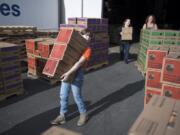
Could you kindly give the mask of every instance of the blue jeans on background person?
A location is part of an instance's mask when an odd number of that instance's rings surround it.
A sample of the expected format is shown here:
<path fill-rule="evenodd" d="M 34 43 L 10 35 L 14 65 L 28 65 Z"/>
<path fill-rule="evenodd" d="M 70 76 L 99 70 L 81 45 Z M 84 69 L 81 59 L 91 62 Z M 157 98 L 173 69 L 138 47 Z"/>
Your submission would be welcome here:
<path fill-rule="evenodd" d="M 71 83 L 63 82 L 62 80 L 60 91 L 60 106 L 61 104 L 60 110 L 60 114 L 65 114 L 68 110 L 68 98 L 70 90 L 72 90 L 73 96 L 76 103 L 79 111 L 80 113 L 84 113 L 86 112 L 86 108 L 82 98 L 81 91 L 82 86 L 83 82 L 83 79 L 84 73 L 82 69 L 79 69 L 76 74 L 73 82 Z"/>
<path fill-rule="evenodd" d="M 125 41 L 122 41 L 120 47 L 120 55 L 122 59 L 123 59 L 125 63 L 128 63 L 129 53 L 130 46 L 129 42 Z"/>

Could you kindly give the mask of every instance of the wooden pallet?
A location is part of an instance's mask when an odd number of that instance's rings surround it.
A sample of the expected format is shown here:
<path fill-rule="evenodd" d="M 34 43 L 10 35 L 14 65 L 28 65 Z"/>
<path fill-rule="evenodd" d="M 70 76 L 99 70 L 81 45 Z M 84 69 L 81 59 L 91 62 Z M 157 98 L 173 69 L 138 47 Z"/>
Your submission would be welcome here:
<path fill-rule="evenodd" d="M 22 89 L 20 90 L 9 93 L 0 94 L 0 102 L 9 98 L 10 97 L 15 96 L 19 96 L 23 94 L 24 92 L 24 90 Z"/>
<path fill-rule="evenodd" d="M 134 63 L 137 69 L 142 75 L 144 78 L 146 75 L 146 73 L 143 69 L 142 65 L 141 65 L 136 62 Z"/>
<path fill-rule="evenodd" d="M 103 67 L 108 65 L 108 61 L 95 65 L 91 66 L 86 68 L 85 71 L 89 72 L 88 71 L 96 70 Z"/>

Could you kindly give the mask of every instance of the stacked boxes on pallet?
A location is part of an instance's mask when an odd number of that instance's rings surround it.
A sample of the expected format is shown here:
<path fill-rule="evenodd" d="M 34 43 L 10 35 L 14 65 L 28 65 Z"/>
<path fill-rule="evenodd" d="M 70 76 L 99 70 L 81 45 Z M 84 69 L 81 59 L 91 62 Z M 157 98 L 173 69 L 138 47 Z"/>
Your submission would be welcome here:
<path fill-rule="evenodd" d="M 25 44 L 25 40 L 29 38 L 31 38 L 34 36 L 30 35 L 18 35 L 14 36 L 10 36 L 0 39 L 0 43 L 1 41 L 4 42 L 18 45 L 20 49 L 20 53 L 19 51 L 20 56 L 21 68 L 22 72 L 26 72 L 27 70 L 27 64 L 26 60 L 27 62 L 27 57 Z"/>
<path fill-rule="evenodd" d="M 0 42 L 0 64 L 1 62 L 0 71 L 0 93 L 1 98 L 5 98 L 11 95 L 17 94 L 18 95 L 23 93 L 23 85 L 21 75 L 21 67 L 19 59 L 20 59 L 20 54 L 19 56 L 20 51 L 19 46 L 15 45 L 16 44 L 11 44 L 3 42 Z"/>
<path fill-rule="evenodd" d="M 137 61 L 140 67 L 141 67 L 141 70 L 144 74 L 146 70 L 146 56 L 147 48 L 151 46 L 157 45 L 168 46 L 180 45 L 179 42 L 180 34 L 179 34 L 180 32 L 179 31 L 169 30 L 153 30 L 143 29 L 142 31 L 141 29 L 140 40 L 140 47 L 139 52 L 138 59 Z"/>
<path fill-rule="evenodd" d="M 169 47 L 159 46 L 152 46 L 148 48 L 147 55 L 147 68 L 146 75 L 145 98 L 145 103 L 147 103 L 154 94 L 158 95 L 162 95 L 162 84 L 160 80 L 161 78 L 161 73 L 163 62 L 164 57 L 166 57 L 168 53 L 169 49 Z"/>
<path fill-rule="evenodd" d="M 180 54 L 180 46 L 170 46 L 172 47 L 164 46 L 152 46 L 148 48 L 147 55 L 147 66 L 146 77 L 145 96 L 145 103 L 148 103 L 152 96 L 153 95 L 157 95 L 166 96 L 178 99 L 180 99 L 180 69 L 179 71 L 180 63 L 180 58 L 179 60 Z"/>
<path fill-rule="evenodd" d="M 89 41 L 89 45 L 92 50 L 92 55 L 90 60 L 88 64 L 87 65 L 87 70 L 88 70 L 95 67 L 100 67 L 103 65 L 108 64 L 108 51 L 109 43 L 108 26 L 108 21 L 107 19 L 93 18 L 69 18 L 68 21 L 69 24 L 62 24 L 61 27 L 72 27 L 79 31 L 84 30 L 82 29 L 87 29 L 91 31 L 93 36 L 90 42 Z"/>
<path fill-rule="evenodd" d="M 95 67 L 101 66 L 105 64 L 108 64 L 108 51 L 109 43 L 108 26 L 108 20 L 106 19 L 101 19 L 83 18 L 77 18 L 77 21 L 78 27 L 82 28 L 86 28 L 90 30 L 91 31 L 93 36 L 89 45 L 92 50 L 92 55 L 90 60 L 87 66 L 87 70 L 92 68 Z"/>
<path fill-rule="evenodd" d="M 179 52 L 171 52 L 171 48 L 170 51 L 169 55 L 165 58 L 163 62 L 162 73 L 161 80 L 163 84 L 162 87 L 162 94 L 165 96 L 177 99 L 178 100 L 180 100 L 180 46 L 179 48 Z"/>
<path fill-rule="evenodd" d="M 68 24 L 71 25 L 76 25 L 77 23 L 77 18 L 68 18 Z"/>
<path fill-rule="evenodd" d="M 54 45 L 49 58 L 43 70 L 43 74 L 48 75 L 46 76 L 57 78 L 55 79 L 60 79 L 60 76 L 69 70 L 79 59 L 87 47 L 87 42 L 79 33 L 79 32 L 72 28 L 61 28 L 57 37 Z M 70 82 L 73 80 L 74 74 L 70 76 L 70 78 L 66 81 Z"/>
<path fill-rule="evenodd" d="M 164 32 L 160 30 L 161 31 L 145 30 L 143 29 L 141 32 L 140 43 L 140 47 L 137 63 L 138 61 L 138 63 L 141 68 L 142 72 L 145 72 L 146 70 L 146 58 L 147 48 L 150 46 L 157 45 L 161 45 L 163 44 Z"/>
<path fill-rule="evenodd" d="M 42 77 L 47 77 L 43 75 L 42 72 L 43 69 L 47 60 L 48 59 L 54 43 L 54 39 L 50 38 L 37 38 L 35 39 L 30 39 L 26 40 L 26 48 L 28 60 L 27 59 L 28 65 L 28 76 L 31 77 L 35 78 Z"/>

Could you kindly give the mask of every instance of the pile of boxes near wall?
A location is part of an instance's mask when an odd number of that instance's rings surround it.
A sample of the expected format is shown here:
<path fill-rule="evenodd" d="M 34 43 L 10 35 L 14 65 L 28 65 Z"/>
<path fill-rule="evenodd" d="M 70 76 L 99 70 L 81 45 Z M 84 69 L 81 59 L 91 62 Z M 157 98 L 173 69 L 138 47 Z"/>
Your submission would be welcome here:
<path fill-rule="evenodd" d="M 32 38 L 32 36 L 41 37 L 48 37 L 55 38 L 57 36 L 58 32 L 58 30 L 56 29 L 38 29 L 37 31 L 37 27 L 31 26 L 17 26 L 13 25 L 13 26 L 8 25 L 6 26 L 0 26 L 0 37 L 5 37 L 10 36 L 12 37 L 17 36 L 21 37 L 25 35 L 30 35 Z"/>
<path fill-rule="evenodd" d="M 47 77 L 42 74 L 43 69 L 48 59 L 54 44 L 55 39 L 51 38 L 36 38 L 34 39 L 27 39 L 26 42 L 27 61 L 28 65 L 28 76 L 32 78 L 38 78 L 40 77 L 48 79 Z"/>
<path fill-rule="evenodd" d="M 165 96 L 176 99 L 176 100 L 180 100 L 180 46 L 169 46 L 171 47 L 165 46 L 152 46 L 148 48 L 147 55 L 147 63 L 145 91 L 145 103 L 149 103 L 148 102 L 154 94 L 155 95 Z"/>
<path fill-rule="evenodd" d="M 20 59 L 19 50 L 20 52 L 19 46 L 16 46 L 18 45 L 2 42 L 0 42 L 0 64 L 1 62 L 0 71 L 0 100 L 6 99 L 8 97 L 12 95 L 19 95 L 23 93 L 23 84 L 21 76 L 21 67 L 19 59 Z"/>
<path fill-rule="evenodd" d="M 60 80 L 60 77 L 70 69 L 79 59 L 87 47 L 87 41 L 80 35 L 78 31 L 74 30 L 74 28 L 60 28 L 60 30 L 53 47 L 48 60 L 43 70 L 43 74 L 44 74 L 52 78 L 54 78 L 58 80 Z M 64 81 L 71 82 L 73 79 L 75 74 L 70 74 L 72 75 L 66 80 Z"/>
<path fill-rule="evenodd" d="M 102 18 L 103 19 L 97 18 L 69 18 L 68 20 L 68 24 L 61 24 L 60 28 L 61 27 L 73 27 L 77 30 L 80 31 L 84 29 L 87 29 L 91 31 L 93 36 L 92 37 L 90 42 L 89 43 L 90 48 L 91 46 L 92 51 L 92 55 L 90 60 L 87 66 L 87 70 L 96 67 L 100 67 L 103 65 L 109 64 L 108 63 L 108 51 L 109 43 L 108 26 L 108 19 Z"/>
<path fill-rule="evenodd" d="M 37 28 L 33 26 L 0 26 L 0 40 L 1 42 L 5 42 L 9 43 L 16 44 L 20 47 L 20 53 L 19 51 L 20 56 L 21 66 L 22 72 L 26 72 L 27 70 L 27 65 L 26 58 L 27 60 L 26 52 L 25 43 L 25 39 L 31 38 L 35 37 L 35 34 L 37 30 Z"/>
<path fill-rule="evenodd" d="M 19 51 L 21 58 L 20 56 L 21 66 L 22 72 L 27 72 L 27 55 L 26 51 L 25 42 L 26 39 L 39 38 L 49 38 L 47 37 L 53 38 L 57 36 L 58 32 L 58 30 L 54 30 L 48 29 L 44 30 L 37 30 L 37 28 L 33 26 L 0 26 L 0 41 L 10 43 L 19 45 L 20 49 L 20 53 Z"/>
<path fill-rule="evenodd" d="M 153 30 L 143 29 L 141 30 L 140 39 L 140 44 L 139 48 L 138 59 L 137 61 L 139 66 L 142 73 L 145 73 L 146 71 L 146 55 L 148 47 L 156 45 L 168 46 L 172 46 L 176 45 L 180 46 L 180 33 L 179 31 L 171 30 Z"/>

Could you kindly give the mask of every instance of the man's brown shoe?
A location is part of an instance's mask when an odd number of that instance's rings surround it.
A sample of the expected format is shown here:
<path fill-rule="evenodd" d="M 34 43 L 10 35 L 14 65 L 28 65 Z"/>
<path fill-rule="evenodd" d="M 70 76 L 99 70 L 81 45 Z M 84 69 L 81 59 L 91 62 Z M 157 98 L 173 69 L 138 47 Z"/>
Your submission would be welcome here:
<path fill-rule="evenodd" d="M 77 126 L 82 126 L 87 122 L 88 118 L 87 114 L 86 113 L 82 113 L 81 112 L 80 117 L 77 123 Z"/>
<path fill-rule="evenodd" d="M 60 115 L 58 116 L 52 121 L 51 122 L 52 126 L 53 125 L 65 124 L 66 123 L 65 116 L 64 115 Z"/>

